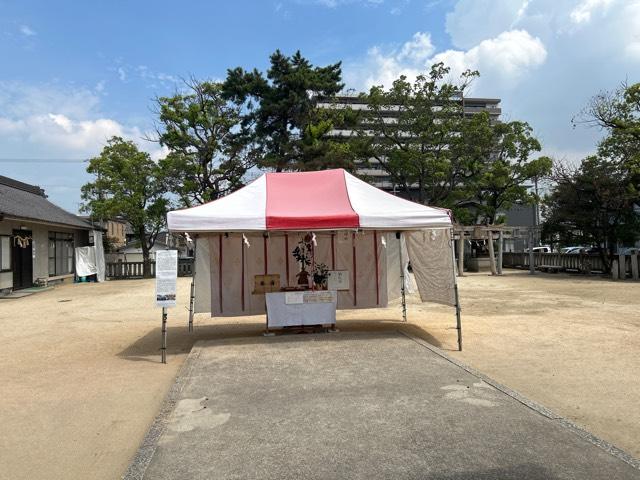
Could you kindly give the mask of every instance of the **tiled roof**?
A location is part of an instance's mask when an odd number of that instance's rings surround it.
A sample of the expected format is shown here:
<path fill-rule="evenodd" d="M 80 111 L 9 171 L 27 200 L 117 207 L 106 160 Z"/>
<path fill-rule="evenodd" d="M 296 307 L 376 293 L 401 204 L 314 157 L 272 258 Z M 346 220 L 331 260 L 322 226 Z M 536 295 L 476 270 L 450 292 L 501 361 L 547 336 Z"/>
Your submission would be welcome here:
<path fill-rule="evenodd" d="M 71 227 L 85 229 L 92 229 L 91 225 L 74 215 L 48 201 L 43 190 L 39 187 L 20 182 L 4 176 L 0 176 L 0 214 L 5 216 L 28 220 L 64 225 Z"/>

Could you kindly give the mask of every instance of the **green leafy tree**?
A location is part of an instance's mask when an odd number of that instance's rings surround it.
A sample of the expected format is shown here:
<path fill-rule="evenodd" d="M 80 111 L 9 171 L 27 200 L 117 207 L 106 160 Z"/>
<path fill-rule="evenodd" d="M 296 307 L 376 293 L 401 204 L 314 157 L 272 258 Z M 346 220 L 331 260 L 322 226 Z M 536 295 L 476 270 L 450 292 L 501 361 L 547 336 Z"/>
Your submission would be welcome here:
<path fill-rule="evenodd" d="M 359 122 L 358 137 L 361 141 L 360 160 L 382 168 L 406 196 L 418 202 L 452 209 L 458 222 L 470 224 L 479 222 L 494 223 L 499 212 L 510 208 L 514 203 L 532 203 L 536 197 L 526 188 L 530 181 L 548 174 L 551 168 L 551 159 L 544 157 L 532 159 L 532 155 L 541 149 L 539 141 L 533 137 L 531 127 L 525 122 L 494 122 L 486 111 L 467 116 L 464 112 L 464 93 L 469 85 L 479 74 L 475 71 L 465 71 L 456 84 L 448 80 L 450 69 L 441 63 L 433 65 L 427 75 L 418 76 L 414 82 L 410 82 L 402 75 L 388 90 L 376 85 L 363 97 L 368 105 Z"/>
<path fill-rule="evenodd" d="M 574 123 L 602 128 L 608 134 L 598 143 L 597 154 L 584 159 L 579 168 L 573 170 L 557 166 L 554 176 L 555 184 L 544 205 L 546 219 L 543 233 L 550 239 L 556 239 L 563 244 L 581 244 L 605 247 L 600 253 L 606 267 L 610 269 L 609 253 L 613 253 L 618 244 L 631 244 L 640 239 L 640 83 L 629 86 L 625 84 L 613 92 L 602 92 L 593 97 L 582 112 L 574 119 Z"/>
<path fill-rule="evenodd" d="M 164 226 L 169 201 L 164 197 L 165 189 L 160 179 L 159 169 L 146 152 L 141 152 L 133 142 L 114 136 L 108 141 L 99 156 L 90 159 L 87 171 L 96 178 L 82 187 L 83 211 L 90 213 L 93 218 L 104 220 L 118 216 L 130 224 L 141 247 L 144 261 L 143 273 L 145 277 L 151 276 L 150 261 L 150 250 L 153 246 L 157 235 Z"/>
<path fill-rule="evenodd" d="M 359 127 L 359 137 L 366 147 L 361 152 L 361 159 L 381 167 L 407 196 L 421 203 L 444 205 L 464 173 L 464 169 L 459 164 L 458 150 L 452 147 L 459 142 L 461 127 L 464 120 L 462 99 L 465 89 L 479 73 L 470 71 L 463 72 L 458 84 L 447 81 L 450 69 L 440 62 L 432 66 L 427 75 L 419 75 L 413 83 L 404 76 L 400 76 L 389 89 L 375 85 L 363 97 L 369 107 L 363 111 Z"/>
<path fill-rule="evenodd" d="M 278 50 L 270 56 L 270 66 L 265 75 L 258 70 L 246 71 L 240 67 L 228 70 L 224 86 L 225 96 L 243 108 L 243 127 L 246 137 L 258 146 L 260 158 L 259 166 L 277 171 L 296 170 L 312 170 L 340 166 L 349 166 L 349 149 L 341 142 L 334 142 L 327 136 L 337 122 L 344 122 L 347 114 L 344 110 L 320 108 L 319 104 L 329 102 L 343 87 L 341 80 L 341 64 L 337 63 L 323 67 L 313 66 L 298 50 L 293 56 L 286 56 Z"/>
<path fill-rule="evenodd" d="M 221 83 L 193 80 L 186 82 L 187 92 L 177 94 L 171 97 L 161 97 L 156 100 L 159 118 L 159 124 L 157 130 L 157 141 L 169 149 L 169 154 L 159 162 L 163 179 L 169 191 L 177 195 L 183 205 L 188 207 L 208 202 L 221 197 L 243 186 L 247 172 L 254 166 L 256 153 L 240 127 L 241 118 L 240 107 L 230 102 L 222 96 Z"/>
<path fill-rule="evenodd" d="M 453 202 L 454 211 L 458 219 L 468 223 L 497 223 L 499 212 L 510 209 L 514 204 L 531 204 L 540 200 L 529 189 L 531 182 L 550 175 L 552 167 L 552 160 L 545 156 L 531 158 L 534 153 L 542 150 L 539 141 L 533 136 L 531 127 L 525 122 L 518 121 L 489 123 L 486 115 L 478 115 L 477 118 L 465 122 L 467 127 L 462 130 L 464 140 L 463 155 L 466 174 L 462 177 L 454 196 L 459 200 Z M 477 146 L 471 145 L 477 141 Z"/>
<path fill-rule="evenodd" d="M 560 166 L 556 167 L 553 177 L 554 183 L 551 192 L 545 199 L 543 206 L 545 221 L 543 227 L 543 236 L 550 240 L 566 245 L 593 245 L 606 247 L 600 253 L 607 269 L 611 269 L 609 255 L 619 243 L 632 243 L 640 237 L 640 215 L 635 207 L 638 202 L 637 194 L 631 185 L 634 173 L 628 169 L 624 161 L 615 161 L 595 155 L 583 160 L 579 168 L 573 170 Z"/>
<path fill-rule="evenodd" d="M 110 236 L 106 235 L 102 236 L 103 242 L 103 248 L 105 253 L 112 253 L 116 251 L 118 247 L 116 241 L 116 239 Z"/>
<path fill-rule="evenodd" d="M 606 131 L 608 135 L 599 142 L 598 149 L 598 155 L 612 162 L 621 162 L 630 175 L 628 189 L 640 196 L 640 83 L 630 85 L 622 84 L 620 88 L 612 92 L 602 92 L 591 99 L 589 103 L 575 122 L 598 127 Z"/>

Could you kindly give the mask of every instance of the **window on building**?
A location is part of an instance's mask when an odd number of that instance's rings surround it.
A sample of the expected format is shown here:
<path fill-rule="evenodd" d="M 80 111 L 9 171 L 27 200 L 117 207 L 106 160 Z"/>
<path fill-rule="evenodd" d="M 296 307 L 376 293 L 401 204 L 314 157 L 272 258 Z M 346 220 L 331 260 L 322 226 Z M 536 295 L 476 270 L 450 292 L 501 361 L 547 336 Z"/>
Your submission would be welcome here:
<path fill-rule="evenodd" d="M 69 233 L 55 232 L 49 232 L 49 243 L 48 247 L 49 265 L 48 263 L 49 276 L 58 276 L 73 273 L 74 265 L 74 245 L 73 234 Z"/>
<path fill-rule="evenodd" d="M 10 236 L 0 236 L 0 271 L 9 271 L 11 268 L 11 249 Z"/>

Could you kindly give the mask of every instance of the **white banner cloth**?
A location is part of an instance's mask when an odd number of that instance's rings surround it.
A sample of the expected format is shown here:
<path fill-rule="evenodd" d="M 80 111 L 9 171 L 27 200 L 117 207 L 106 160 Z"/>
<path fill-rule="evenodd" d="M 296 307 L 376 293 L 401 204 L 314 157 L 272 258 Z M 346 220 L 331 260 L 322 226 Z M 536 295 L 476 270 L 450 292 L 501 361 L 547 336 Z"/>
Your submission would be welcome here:
<path fill-rule="evenodd" d="M 95 264 L 97 272 L 97 282 L 104 282 L 106 277 L 105 266 L 105 260 L 103 240 L 102 232 L 94 230 L 93 234 L 94 238 L 95 254 Z"/>
<path fill-rule="evenodd" d="M 455 282 L 453 264 L 453 257 L 451 251 L 451 238 L 449 229 L 432 229 L 413 232 L 407 232 L 403 235 L 406 240 L 408 253 L 420 297 L 423 302 L 431 302 L 455 306 Z"/>
<path fill-rule="evenodd" d="M 84 277 L 96 274 L 98 273 L 96 262 L 96 249 L 92 246 L 88 246 L 84 247 L 79 247 L 75 248 L 75 263 L 76 275 L 80 277 Z"/>

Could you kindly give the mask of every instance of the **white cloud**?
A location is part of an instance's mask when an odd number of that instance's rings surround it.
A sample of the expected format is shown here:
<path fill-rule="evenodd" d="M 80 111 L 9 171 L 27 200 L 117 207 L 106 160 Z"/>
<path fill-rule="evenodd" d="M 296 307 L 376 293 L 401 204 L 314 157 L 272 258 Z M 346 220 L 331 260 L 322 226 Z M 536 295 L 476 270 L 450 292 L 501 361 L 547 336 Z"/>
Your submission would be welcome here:
<path fill-rule="evenodd" d="M 501 33 L 495 38 L 484 40 L 477 45 L 466 51 L 450 50 L 437 54 L 430 59 L 430 63 L 442 62 L 446 65 L 451 67 L 454 76 L 458 75 L 467 69 L 480 70 L 481 75 L 500 80 L 503 87 L 511 87 L 527 72 L 543 64 L 547 56 L 547 51 L 541 40 L 533 37 L 527 32 L 523 30 L 512 30 Z"/>
<path fill-rule="evenodd" d="M 21 33 L 26 36 L 34 36 L 38 34 L 33 30 L 33 29 L 26 25 L 21 25 L 19 28 L 20 33 Z"/>
<path fill-rule="evenodd" d="M 434 53 L 435 49 L 431 41 L 431 36 L 427 33 L 417 32 L 410 41 L 406 42 L 402 47 L 397 58 L 401 61 L 406 59 L 416 63 L 424 62 Z"/>
<path fill-rule="evenodd" d="M 445 61 L 455 75 L 466 68 L 479 69 L 481 76 L 472 86 L 471 95 L 502 98 L 503 119 L 519 119 L 527 121 L 533 126 L 546 151 L 573 161 L 593 151 L 602 133 L 596 129 L 572 128 L 571 120 L 598 91 L 615 89 L 623 81 L 640 81 L 640 0 L 456 0 L 446 18 L 446 30 L 454 47 L 434 52 L 424 61 L 400 55 L 404 46 L 389 50 L 379 46 L 371 47 L 363 57 L 345 64 L 345 79 L 348 87 L 363 89 L 375 84 L 389 85 L 400 74 L 412 76 L 425 71 L 433 61 Z"/>
<path fill-rule="evenodd" d="M 412 39 L 406 42 L 397 48 L 393 48 L 387 51 L 379 46 L 372 47 L 368 52 L 365 60 L 359 64 L 348 65 L 345 72 L 345 76 L 348 86 L 358 88 L 368 88 L 374 85 L 389 85 L 402 74 L 409 78 L 413 78 L 423 71 L 429 57 L 434 53 L 435 49 L 431 41 L 431 37 L 428 33 L 418 32 L 413 35 Z"/>
<path fill-rule="evenodd" d="M 126 81 L 127 77 L 127 74 L 124 68 L 122 67 L 118 67 L 117 69 L 117 73 L 120 80 L 122 81 Z"/>
<path fill-rule="evenodd" d="M 151 82 L 149 86 L 155 88 L 158 86 L 154 83 L 156 82 L 164 86 L 177 84 L 180 80 L 176 77 L 170 74 L 165 73 L 161 72 L 156 72 L 150 69 L 145 65 L 138 65 L 135 69 L 135 71 L 140 78 L 147 81 Z"/>
<path fill-rule="evenodd" d="M 582 0 L 570 13 L 570 17 L 571 21 L 577 24 L 586 23 L 591 20 L 592 13 L 599 9 L 605 9 L 610 6 L 613 0 Z"/>
<path fill-rule="evenodd" d="M 539 38 L 532 37 L 527 31 L 515 30 L 501 33 L 495 38 L 484 40 L 467 51 L 459 50 L 447 50 L 434 55 L 435 48 L 431 42 L 430 34 L 419 32 L 399 48 L 385 53 L 381 47 L 374 47 L 369 50 L 367 58 L 360 66 L 347 72 L 347 79 L 354 86 L 361 88 L 368 88 L 373 85 L 381 85 L 390 86 L 393 81 L 401 75 L 413 78 L 427 71 L 430 65 L 441 62 L 450 67 L 452 77 L 458 77 L 465 69 L 478 70 L 493 83 L 497 82 L 506 87 L 511 87 L 528 71 L 543 64 L 547 55 L 546 49 Z"/>
<path fill-rule="evenodd" d="M 335 8 L 342 5 L 350 4 L 354 4 L 358 3 L 368 5 L 379 5 L 385 2 L 382 0 L 297 0 L 301 3 L 312 3 L 327 7 L 328 8 Z"/>
<path fill-rule="evenodd" d="M 529 4 L 529 0 L 458 0 L 452 11 L 446 15 L 446 30 L 449 35 L 454 46 L 460 49 L 469 49 L 486 39 L 495 37 L 505 31 L 511 30 L 519 27 L 518 23 L 524 15 Z"/>
<path fill-rule="evenodd" d="M 151 158 L 154 162 L 158 162 L 160 160 L 164 158 L 168 155 L 170 151 L 168 147 L 164 145 L 158 146 L 157 144 L 153 144 L 157 147 L 153 149 L 146 149 L 149 153 Z"/>
<path fill-rule="evenodd" d="M 98 153 L 109 137 L 116 135 L 137 140 L 143 136 L 137 127 L 128 127 L 117 121 L 100 114 L 98 93 L 85 88 L 62 87 L 55 85 L 24 85 L 16 83 L 0 82 L 0 152 L 5 156 L 14 156 L 18 158 L 62 156 L 66 158 L 72 157 L 94 155 Z"/>

